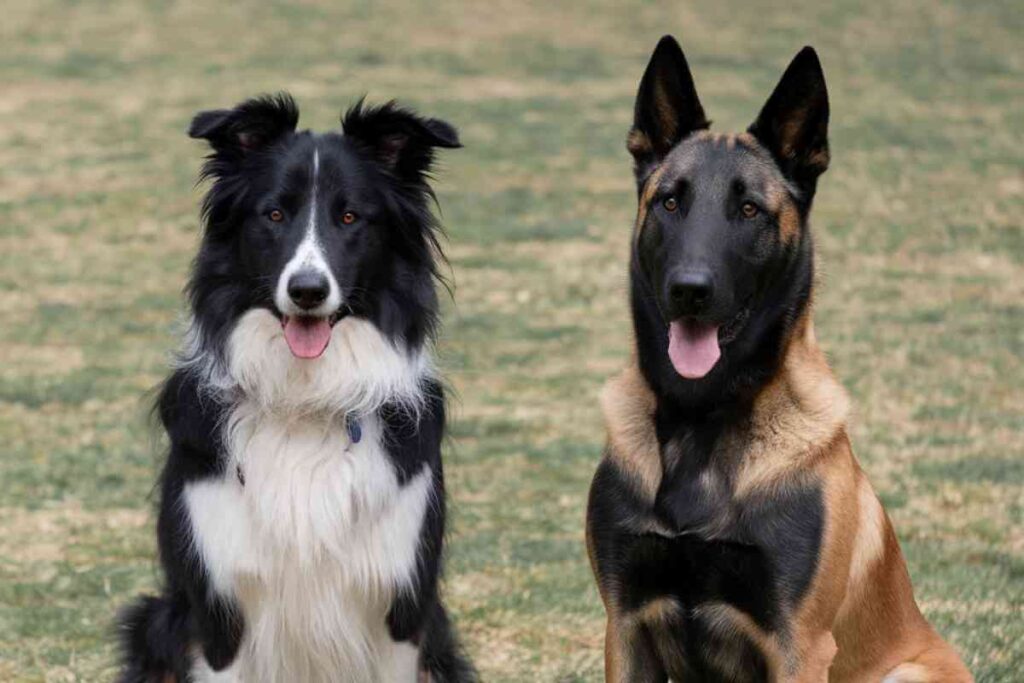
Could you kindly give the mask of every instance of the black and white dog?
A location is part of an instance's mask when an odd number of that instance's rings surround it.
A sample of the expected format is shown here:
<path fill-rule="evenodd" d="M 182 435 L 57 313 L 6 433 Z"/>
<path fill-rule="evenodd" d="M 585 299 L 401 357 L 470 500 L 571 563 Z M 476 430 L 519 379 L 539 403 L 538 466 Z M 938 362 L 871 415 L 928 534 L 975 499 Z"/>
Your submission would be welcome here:
<path fill-rule="evenodd" d="M 435 290 L 438 229 L 430 209 L 433 196 L 427 180 L 435 149 L 460 147 L 456 131 L 444 121 L 423 118 L 394 105 L 353 107 L 342 119 L 342 132 L 296 132 L 298 110 L 288 95 L 251 99 L 233 109 L 200 112 L 188 132 L 213 147 L 201 176 L 213 181 L 203 205 L 205 231 L 189 285 L 192 320 L 180 361 L 160 393 L 158 411 L 171 445 L 161 479 L 158 541 L 165 582 L 161 596 L 143 598 L 123 614 L 124 683 L 303 681 L 472 681 L 476 675 L 461 654 L 437 593 L 446 507 L 440 450 L 445 417 L 442 387 L 431 364 L 431 344 L 439 310 Z"/>

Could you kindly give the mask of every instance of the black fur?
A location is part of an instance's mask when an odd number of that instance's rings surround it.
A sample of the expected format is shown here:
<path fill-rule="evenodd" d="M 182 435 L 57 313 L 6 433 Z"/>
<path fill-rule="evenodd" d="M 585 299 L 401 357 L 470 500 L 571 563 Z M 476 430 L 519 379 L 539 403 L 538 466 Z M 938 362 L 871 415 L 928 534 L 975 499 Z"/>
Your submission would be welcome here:
<path fill-rule="evenodd" d="M 307 161 L 315 145 L 321 160 L 320 184 L 333 219 L 351 210 L 359 219 L 319 235 L 346 302 L 340 314 L 364 317 L 394 342 L 414 349 L 430 342 L 436 328 L 438 308 L 436 293 L 439 230 L 430 208 L 434 197 L 428 183 L 435 147 L 459 147 L 457 132 L 447 123 L 420 117 L 391 103 L 371 108 L 359 103 L 343 115 L 343 131 L 320 134 L 296 130 L 298 109 L 288 94 L 254 98 L 231 109 L 197 113 L 188 131 L 191 137 L 205 139 L 211 147 L 201 177 L 213 181 L 202 205 L 205 229 L 187 289 L 198 342 L 161 389 L 156 410 L 171 443 L 160 481 L 158 540 L 164 579 L 160 597 L 144 597 L 121 613 L 122 683 L 164 683 L 166 675 L 179 683 L 187 682 L 193 647 L 199 646 L 212 668 L 220 671 L 234 660 L 247 626 L 231 597 L 211 594 L 202 561 L 193 549 L 182 492 L 188 481 L 224 475 L 225 454 L 220 435 L 232 401 L 209 386 L 215 367 L 193 365 L 194 356 L 202 355 L 224 364 L 227 339 L 242 313 L 261 307 L 281 317 L 273 292 L 276 280 L 302 231 L 301 201 L 310 183 Z M 378 414 L 385 427 L 385 447 L 402 485 L 428 464 L 434 473 L 434 500 L 423 522 L 413 590 L 397 596 L 386 618 L 393 638 L 421 643 L 422 663 L 436 681 L 473 681 L 476 676 L 458 646 L 438 594 L 445 516 L 441 447 L 446 419 L 441 384 L 429 380 L 423 390 L 428 400 L 418 419 L 396 406 L 385 405 Z M 283 219 L 271 226 L 269 211 L 283 213 Z"/>
<path fill-rule="evenodd" d="M 781 490 L 754 493 L 737 502 L 730 488 L 738 465 L 726 457 L 725 439 L 745 429 L 757 394 L 778 371 L 790 330 L 809 304 L 814 277 L 811 237 L 806 225 L 818 178 L 827 165 L 828 101 L 820 65 L 810 47 L 799 52 L 750 130 L 753 140 L 717 138 L 702 132 L 709 127 L 684 56 L 675 40 L 667 35 L 657 46 L 639 86 L 633 127 L 629 140 L 642 209 L 630 261 L 630 296 L 639 370 L 656 397 L 654 421 L 664 474 L 652 505 L 608 453 L 594 478 L 588 510 L 588 530 L 597 579 L 621 612 L 632 612 L 660 598 L 672 598 L 681 609 L 674 622 L 659 630 L 646 629 L 632 641 L 631 663 L 640 680 L 767 680 L 768 664 L 758 649 L 741 637 L 725 642 L 692 614 L 703 605 L 724 602 L 744 612 L 764 631 L 785 634 L 785 614 L 802 600 L 814 575 L 824 527 L 824 499 L 819 485 L 809 481 Z M 721 356 L 707 375 L 685 379 L 674 367 L 667 351 L 670 323 L 687 319 L 717 326 Z M 707 272 L 712 288 L 698 311 L 672 293 L 680 273 Z M 799 223 L 797 234 L 784 239 L 780 217 L 766 209 L 768 192 L 783 192 Z M 735 670 L 725 671 L 713 661 L 732 660 Z M 747 202 L 761 211 L 745 215 Z"/>
<path fill-rule="evenodd" d="M 711 124 L 707 119 L 697 94 L 694 82 L 684 55 L 672 36 L 665 36 L 659 42 L 642 78 L 636 99 L 634 115 L 634 130 L 643 133 L 650 147 L 634 151 L 638 179 L 645 177 L 653 165 L 658 163 L 678 142 L 695 131 L 709 128 Z"/>

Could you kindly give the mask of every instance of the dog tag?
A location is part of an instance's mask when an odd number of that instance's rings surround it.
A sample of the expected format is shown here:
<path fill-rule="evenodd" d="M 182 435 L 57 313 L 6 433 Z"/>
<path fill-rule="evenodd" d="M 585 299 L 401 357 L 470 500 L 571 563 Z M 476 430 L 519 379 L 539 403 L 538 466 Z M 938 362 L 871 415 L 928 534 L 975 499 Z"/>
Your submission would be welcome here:
<path fill-rule="evenodd" d="M 346 419 L 346 425 L 349 438 L 352 444 L 358 444 L 362 437 L 362 432 L 360 423 L 356 418 L 350 415 Z"/>

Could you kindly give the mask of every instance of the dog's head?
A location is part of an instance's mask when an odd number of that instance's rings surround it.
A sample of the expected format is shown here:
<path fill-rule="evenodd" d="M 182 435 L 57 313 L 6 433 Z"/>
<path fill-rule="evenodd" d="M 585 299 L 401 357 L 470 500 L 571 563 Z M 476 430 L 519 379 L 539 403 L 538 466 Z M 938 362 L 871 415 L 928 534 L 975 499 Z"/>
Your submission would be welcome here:
<path fill-rule="evenodd" d="M 298 358 L 317 358 L 330 342 L 332 326 L 347 314 L 367 318 L 391 339 L 415 346 L 431 331 L 436 313 L 434 282 L 437 239 L 429 202 L 432 196 L 426 181 L 436 147 L 459 147 L 456 129 L 441 120 L 424 118 L 392 104 L 365 108 L 361 102 L 344 114 L 341 132 L 297 132 L 298 111 L 291 97 L 284 95 L 254 98 L 231 109 L 198 112 L 191 124 L 188 135 L 206 140 L 213 149 L 202 174 L 214 180 L 205 201 L 206 231 L 190 287 L 193 309 L 205 334 L 216 334 L 252 308 L 263 308 L 279 318 L 290 351 Z"/>
<path fill-rule="evenodd" d="M 712 135 L 685 58 L 676 40 L 666 35 L 655 50 L 640 84 L 627 146 L 634 157 L 639 199 L 632 270 L 653 313 L 660 317 L 660 357 L 670 363 L 675 375 L 690 383 L 713 382 L 757 352 L 764 333 L 794 321 L 785 319 L 806 303 L 811 281 L 810 244 L 806 223 L 818 176 L 828 168 L 827 129 L 829 108 L 823 72 L 814 50 L 806 47 L 795 57 L 749 131 L 738 135 Z"/>

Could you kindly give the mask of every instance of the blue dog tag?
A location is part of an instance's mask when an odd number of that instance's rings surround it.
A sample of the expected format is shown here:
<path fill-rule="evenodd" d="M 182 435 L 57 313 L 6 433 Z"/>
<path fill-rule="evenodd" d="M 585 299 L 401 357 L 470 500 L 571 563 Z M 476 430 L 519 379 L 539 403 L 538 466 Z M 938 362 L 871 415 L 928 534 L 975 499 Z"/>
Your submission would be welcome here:
<path fill-rule="evenodd" d="M 354 416 L 348 416 L 346 419 L 346 425 L 349 438 L 352 444 L 356 444 L 362 439 L 362 430 L 359 422 Z"/>

